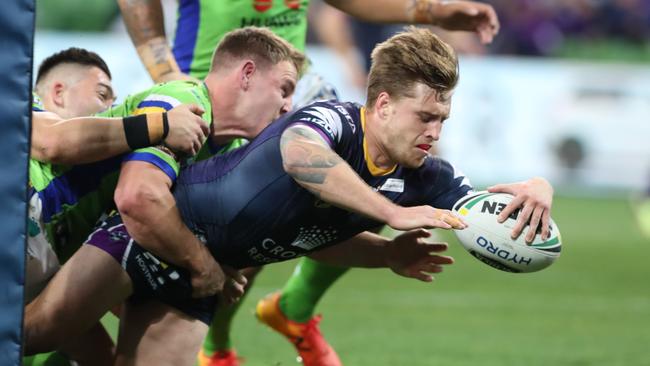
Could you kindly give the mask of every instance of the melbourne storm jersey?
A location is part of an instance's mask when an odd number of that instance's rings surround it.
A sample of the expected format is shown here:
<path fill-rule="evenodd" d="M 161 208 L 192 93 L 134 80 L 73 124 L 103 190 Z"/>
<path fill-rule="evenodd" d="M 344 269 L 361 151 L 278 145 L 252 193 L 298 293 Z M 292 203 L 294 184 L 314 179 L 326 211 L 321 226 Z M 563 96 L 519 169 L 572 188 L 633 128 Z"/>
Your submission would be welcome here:
<path fill-rule="evenodd" d="M 430 156 L 419 169 L 408 169 L 398 166 L 391 171 L 379 172 L 366 158 L 364 147 L 364 125 L 362 107 L 356 104 L 331 102 L 315 103 L 284 117 L 273 123 L 246 147 L 184 168 L 178 179 L 174 194 L 186 224 L 198 235 L 204 239 L 217 261 L 240 268 L 291 259 L 345 240 L 363 231 L 383 225 L 375 220 L 330 205 L 320 200 L 298 184 L 283 169 L 279 143 L 282 132 L 291 125 L 300 124 L 315 129 L 367 184 L 392 201 L 402 206 L 430 205 L 437 208 L 450 209 L 455 202 L 471 190 L 468 180 L 460 174 L 448 162 Z"/>
<path fill-rule="evenodd" d="M 198 78 L 204 78 L 208 73 L 214 48 L 227 32 L 247 26 L 269 27 L 273 32 L 294 45 L 299 50 L 304 50 L 307 30 L 307 11 L 309 4 L 309 0 L 180 0 L 178 8 L 178 18 L 173 50 L 176 61 L 182 71 Z"/>

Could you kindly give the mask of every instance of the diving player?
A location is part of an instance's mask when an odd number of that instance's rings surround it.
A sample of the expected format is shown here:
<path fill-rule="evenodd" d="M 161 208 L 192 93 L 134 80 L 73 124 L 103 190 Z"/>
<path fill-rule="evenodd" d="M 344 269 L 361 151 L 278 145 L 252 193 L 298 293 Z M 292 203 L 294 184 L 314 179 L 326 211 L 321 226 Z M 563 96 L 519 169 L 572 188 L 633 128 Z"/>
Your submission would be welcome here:
<path fill-rule="evenodd" d="M 468 181 L 448 163 L 428 155 L 427 150 L 439 137 L 442 125 L 449 112 L 451 92 L 457 81 L 457 61 L 452 49 L 427 30 L 411 29 L 378 46 L 374 53 L 366 108 L 348 103 L 326 102 L 314 104 L 280 119 L 268 127 L 252 142 L 241 149 L 191 165 L 183 171 L 176 185 L 174 197 L 186 223 L 222 264 L 240 268 L 288 259 L 310 254 L 321 260 L 343 265 L 386 266 L 403 275 L 427 281 L 445 265 L 452 263 L 451 258 L 432 254 L 444 250 L 446 245 L 421 243 L 428 234 L 423 230 L 411 231 L 391 241 L 365 231 L 385 223 L 397 229 L 406 230 L 423 227 L 464 228 L 463 222 L 448 211 L 431 207 L 447 208 L 471 190 Z M 192 288 L 188 272 L 160 260 L 133 241 L 130 235 L 144 228 L 127 224 L 129 233 L 116 216 L 112 216 L 90 236 L 87 244 L 71 259 L 39 298 L 25 310 L 26 351 L 52 346 L 61 336 L 78 331 L 101 315 L 106 309 L 132 295 L 124 315 L 117 362 L 165 365 L 190 365 L 207 329 L 216 298 L 190 299 Z M 552 187 L 543 179 L 531 179 L 524 184 L 536 187 L 537 199 L 523 204 L 522 215 L 531 220 L 531 231 L 542 223 L 542 237 L 548 237 L 546 210 L 552 198 Z M 60 316 L 55 318 L 48 315 L 54 311 Z M 268 215 L 271 206 L 276 214 Z M 88 270 L 87 276 L 77 275 Z"/>
<path fill-rule="evenodd" d="M 192 78 L 203 78 L 208 71 L 213 43 L 230 30 L 248 25 L 265 26 L 287 40 L 300 50 L 304 51 L 307 29 L 307 12 L 310 0 L 262 1 L 191 1 L 179 0 L 176 33 L 172 50 L 165 35 L 160 0 L 146 0 L 138 1 L 118 0 L 124 21 L 142 62 L 155 82 Z M 495 11 L 489 4 L 470 1 L 406 0 L 325 0 L 328 4 L 359 19 L 370 22 L 391 23 L 433 24 L 449 30 L 475 31 L 483 43 L 489 43 L 498 32 L 499 24 Z M 285 287 L 285 299 L 291 298 L 296 307 L 312 309 L 324 291 L 345 272 L 345 268 L 333 267 L 304 258 L 300 265 L 303 270 L 301 277 L 292 279 L 293 286 Z M 221 307 L 199 358 L 200 366 L 234 366 L 238 364 L 229 336 L 229 330 L 236 308 L 226 309 Z M 337 98 L 334 89 L 318 75 L 309 73 L 299 80 L 293 102 L 294 109 L 315 101 Z M 321 358 L 327 363 L 337 362 L 336 353 L 321 336 L 313 321 L 309 329 L 317 331 L 308 337 L 296 334 L 302 341 L 298 350 L 306 366 L 318 365 Z M 306 325 L 313 311 L 303 311 L 300 318 L 292 318 L 301 330 Z M 246 270 L 250 281 L 258 271 L 253 268 Z M 310 296 L 306 296 L 305 287 L 311 288 Z M 320 340 L 311 344 L 310 339 Z M 313 274 L 307 279 L 306 273 Z"/>

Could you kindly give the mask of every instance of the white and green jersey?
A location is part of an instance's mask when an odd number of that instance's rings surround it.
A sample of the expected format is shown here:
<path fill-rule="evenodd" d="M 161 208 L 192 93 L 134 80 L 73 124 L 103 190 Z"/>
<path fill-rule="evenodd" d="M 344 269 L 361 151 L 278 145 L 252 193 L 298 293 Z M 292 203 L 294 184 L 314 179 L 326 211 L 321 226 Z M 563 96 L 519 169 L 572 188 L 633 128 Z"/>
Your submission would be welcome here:
<path fill-rule="evenodd" d="M 176 34 L 173 49 L 174 56 L 182 71 L 198 78 L 202 78 L 206 76 L 209 70 L 213 51 L 224 35 L 230 31 L 247 26 L 269 27 L 274 33 L 291 43 L 299 50 L 304 51 L 307 29 L 307 11 L 309 4 L 309 0 L 179 0 Z"/>
<path fill-rule="evenodd" d="M 172 158 L 165 148 L 148 147 L 126 154 L 94 163 L 72 166 L 44 163 L 31 159 L 29 169 L 30 197 L 37 195 L 42 206 L 40 220 L 50 243 L 62 262 L 69 258 L 90 233 L 101 215 L 113 206 L 113 196 L 122 162 L 128 160 L 139 160 L 149 162 L 157 166 L 175 181 L 180 164 Z M 207 89 L 203 83 L 184 81 L 177 81 L 157 85 L 143 92 L 129 96 L 123 103 L 100 114 L 109 117 L 123 117 L 150 112 L 166 111 L 180 104 L 192 103 L 201 106 L 205 111 L 203 118 L 210 124 L 212 120 L 212 111 Z"/>

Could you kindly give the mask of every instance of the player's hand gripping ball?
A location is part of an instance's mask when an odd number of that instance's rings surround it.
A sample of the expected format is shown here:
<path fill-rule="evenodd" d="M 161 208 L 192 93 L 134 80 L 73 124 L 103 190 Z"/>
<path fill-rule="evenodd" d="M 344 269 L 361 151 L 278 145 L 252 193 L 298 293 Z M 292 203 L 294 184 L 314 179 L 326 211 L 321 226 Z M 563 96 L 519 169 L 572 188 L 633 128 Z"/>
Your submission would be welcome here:
<path fill-rule="evenodd" d="M 463 218 L 468 225 L 467 229 L 455 231 L 456 236 L 462 245 L 468 252 L 481 261 L 493 267 L 503 271 L 518 273 L 539 271 L 549 266 L 560 256 L 561 248 L 561 236 L 559 230 L 554 221 L 550 219 L 550 236 L 546 241 L 542 240 L 539 228 L 533 242 L 529 244 L 525 242 L 525 234 L 529 229 L 528 225 L 516 240 L 511 239 L 511 231 L 515 225 L 519 210 L 514 211 L 510 217 L 502 223 L 498 223 L 497 216 L 513 198 L 511 194 L 499 193 L 478 192 L 462 198 L 454 204 L 454 210 Z"/>

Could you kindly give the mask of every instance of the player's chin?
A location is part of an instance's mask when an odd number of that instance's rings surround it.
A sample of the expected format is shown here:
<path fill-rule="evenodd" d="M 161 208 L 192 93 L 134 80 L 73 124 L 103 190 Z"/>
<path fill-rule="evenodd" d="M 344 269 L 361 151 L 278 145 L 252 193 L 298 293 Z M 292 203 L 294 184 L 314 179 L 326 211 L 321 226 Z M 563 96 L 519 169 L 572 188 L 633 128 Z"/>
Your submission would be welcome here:
<path fill-rule="evenodd" d="M 428 154 L 424 154 L 424 157 L 422 154 L 418 154 L 418 156 L 414 156 L 410 159 L 402 164 L 404 167 L 412 169 L 416 169 L 420 167 L 424 164 L 425 160 L 430 156 Z"/>

